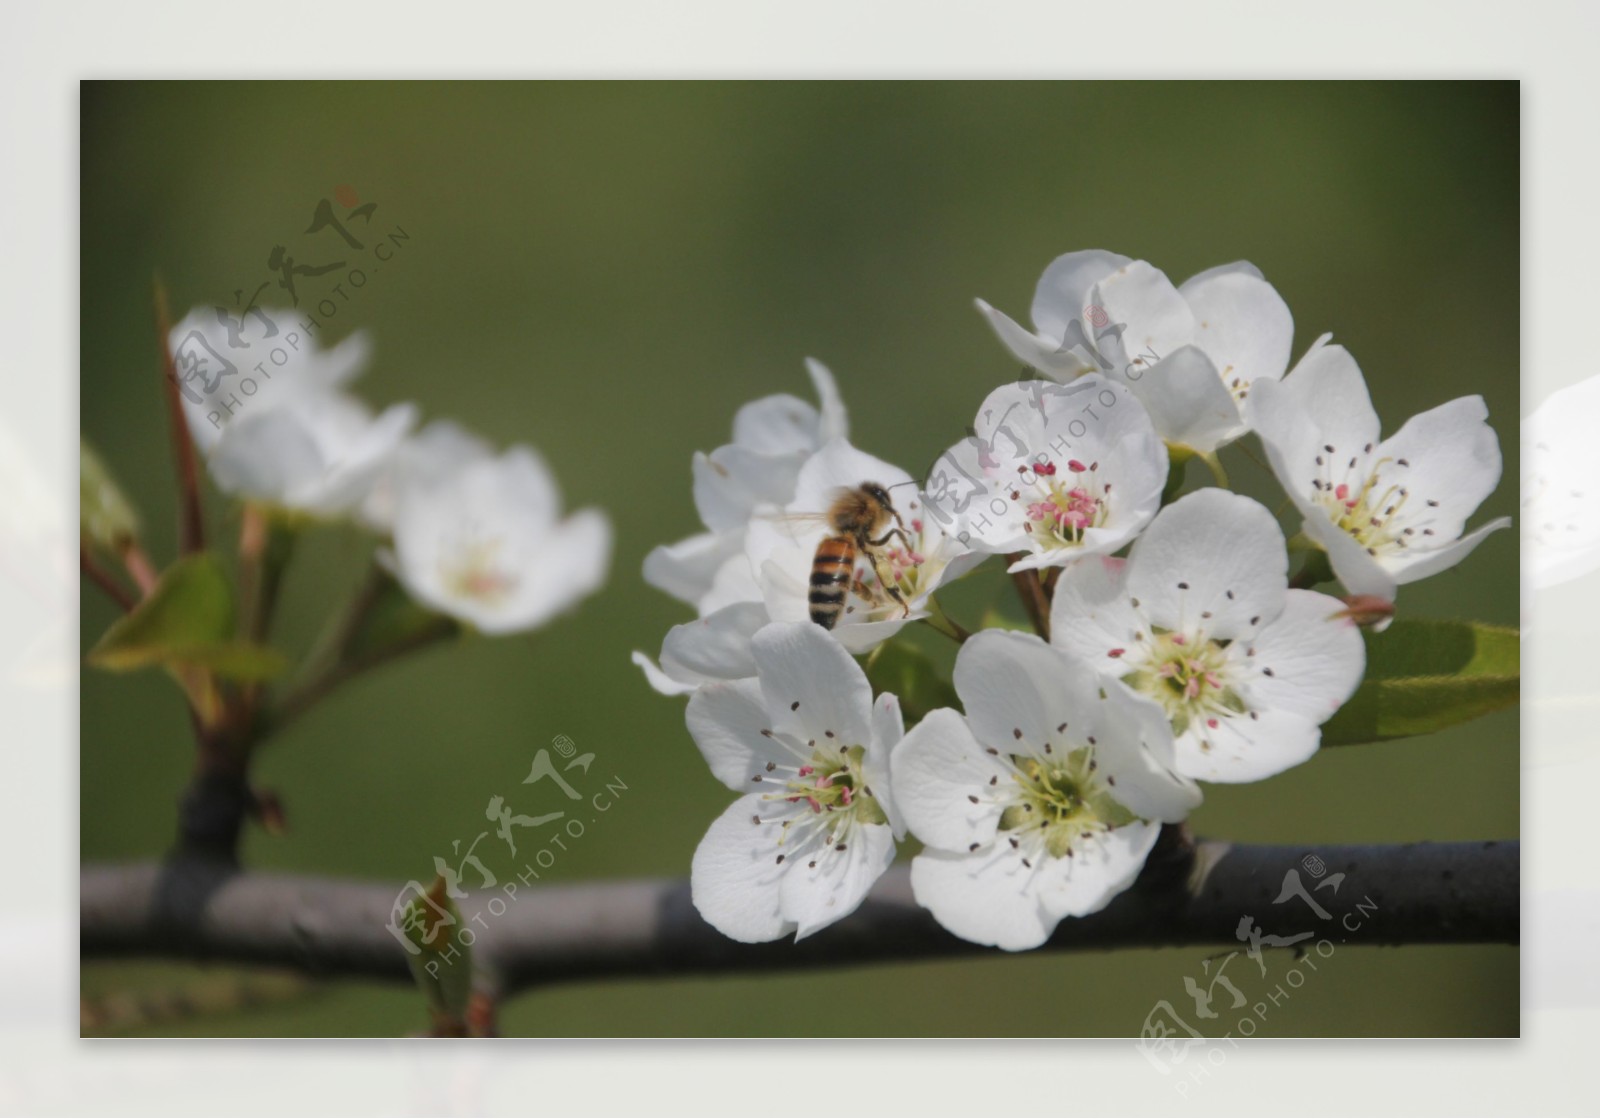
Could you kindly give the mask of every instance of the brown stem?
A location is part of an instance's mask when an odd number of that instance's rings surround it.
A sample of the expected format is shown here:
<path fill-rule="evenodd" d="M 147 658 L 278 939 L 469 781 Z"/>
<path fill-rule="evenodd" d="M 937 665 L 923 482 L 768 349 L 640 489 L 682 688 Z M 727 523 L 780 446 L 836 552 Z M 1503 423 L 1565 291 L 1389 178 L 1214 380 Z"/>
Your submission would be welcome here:
<path fill-rule="evenodd" d="M 103 590 L 126 613 L 133 609 L 135 601 L 131 594 L 118 583 L 112 574 L 98 564 L 86 545 L 80 545 L 80 566 L 82 573 Z"/>
<path fill-rule="evenodd" d="M 122 547 L 121 558 L 124 566 L 128 573 L 140 590 L 142 596 L 148 596 L 157 584 L 159 576 L 144 550 L 137 542 L 129 541 Z"/>
<path fill-rule="evenodd" d="M 1041 579 L 1039 569 L 1031 569 L 1011 573 L 1024 607 L 1037 634 L 1046 640 L 1049 639 L 1050 598 Z M 1008 563 L 1013 563 L 1025 557 L 1028 553 L 1016 553 L 1006 558 Z"/>
<path fill-rule="evenodd" d="M 452 619 L 441 617 L 434 623 L 366 656 L 352 659 L 342 659 L 289 694 L 277 708 L 266 717 L 265 725 L 260 728 L 259 739 L 278 733 L 349 680 L 367 671 L 455 635 L 461 628 Z"/>
<path fill-rule="evenodd" d="M 164 373 L 163 385 L 169 419 L 170 433 L 176 459 L 180 496 L 180 554 L 190 554 L 204 550 L 204 528 L 197 457 L 180 394 L 180 383 L 169 343 L 171 321 L 165 289 L 158 276 L 154 284 L 155 311 Z"/>

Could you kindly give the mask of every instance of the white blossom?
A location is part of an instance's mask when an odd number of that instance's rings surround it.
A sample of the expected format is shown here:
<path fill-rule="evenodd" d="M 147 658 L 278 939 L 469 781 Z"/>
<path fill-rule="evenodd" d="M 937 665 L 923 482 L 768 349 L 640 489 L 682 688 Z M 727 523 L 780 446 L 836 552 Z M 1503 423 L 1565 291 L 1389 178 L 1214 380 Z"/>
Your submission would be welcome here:
<path fill-rule="evenodd" d="M 819 362 L 808 358 L 806 365 L 819 399 L 820 409 L 787 393 L 770 396 L 743 405 L 734 416 L 733 441 L 707 454 L 697 451 L 692 460 L 693 492 L 697 509 L 707 531 L 653 549 L 644 560 L 644 581 L 695 607 L 703 616 L 733 602 L 759 597 L 744 558 L 744 532 L 757 506 L 787 503 L 793 496 L 796 479 L 804 461 L 827 441 L 848 436 L 848 417 L 831 372 Z"/>
<path fill-rule="evenodd" d="M 1009 950 L 1033 948 L 1045 942 L 1061 919 L 1094 913 L 1134 882 L 1159 834 L 1160 822 L 1181 822 L 1202 799 L 1196 787 L 1174 771 L 1172 737 L 1159 707 L 1120 689 L 1106 688 L 1094 669 L 1027 634 L 989 629 L 968 639 L 957 658 L 953 682 L 967 715 L 946 709 L 934 710 L 906 735 L 890 759 L 896 800 L 910 829 L 927 847 L 913 862 L 911 878 L 916 899 L 947 929 L 964 939 Z"/>
<path fill-rule="evenodd" d="M 1443 571 L 1461 561 L 1490 533 L 1510 525 L 1510 518 L 1501 517 L 1463 536 L 1466 520 L 1497 485 L 1503 468 L 1496 434 L 1487 424 L 1487 409 L 1479 395 L 1460 398 L 1415 416 L 1385 441 L 1359 368 L 1343 346 L 1328 344 L 1324 335 L 1284 382 L 1259 385 L 1251 403 L 1253 422 L 1280 483 L 1303 516 L 1303 531 L 1327 552 L 1334 572 L 1350 593 L 1393 600 L 1398 586 Z"/>
<path fill-rule="evenodd" d="M 825 516 L 838 495 L 870 481 L 886 489 L 900 518 L 889 526 L 903 533 L 873 549 L 880 561 L 858 549 L 853 585 L 831 631 L 852 653 L 866 653 L 910 622 L 931 616 L 930 595 L 976 566 L 985 556 L 969 550 L 926 515 L 914 482 L 905 471 L 857 449 L 842 440 L 833 440 L 808 459 L 800 471 L 792 500 L 780 510 L 768 510 L 753 517 L 746 535 L 746 554 L 767 611 L 773 621 L 804 621 L 810 617 L 810 578 L 819 543 L 836 532 Z"/>
<path fill-rule="evenodd" d="M 987 397 L 974 422 L 971 435 L 937 459 L 925 488 L 931 520 L 948 522 L 951 532 L 978 552 L 993 554 L 1024 553 L 1010 571 L 1065 565 L 1082 557 L 1114 552 L 1129 542 L 1157 511 L 1168 471 L 1167 454 L 1144 409 L 1125 386 L 1091 373 L 1066 386 L 1039 380 L 1001 386 Z"/>
<path fill-rule="evenodd" d="M 1039 281 L 1032 306 L 1033 332 L 979 299 L 978 306 L 1009 350 L 1028 365 L 1066 383 L 1087 372 L 1103 372 L 1130 385 L 1148 411 L 1160 436 L 1170 444 L 1207 456 L 1248 430 L 1240 408 L 1258 381 L 1280 379 L 1288 365 L 1294 325 L 1288 306 L 1255 266 L 1242 261 L 1205 270 L 1176 287 L 1154 266 L 1100 249 L 1065 254 L 1050 264 Z"/>
<path fill-rule="evenodd" d="M 496 458 L 468 462 L 441 477 L 414 480 L 399 487 L 395 501 L 392 567 L 407 591 L 421 603 L 489 634 L 506 634 L 536 627 L 601 587 L 609 569 L 612 537 L 609 519 L 597 509 L 584 509 L 562 519 L 557 485 L 549 469 L 529 448 L 515 447 Z"/>
<path fill-rule="evenodd" d="M 1593 432 L 1600 428 L 1600 375 L 1552 393 L 1522 425 L 1522 519 L 1528 575 L 1535 588 L 1550 587 L 1587 574 L 1600 567 L 1600 516 L 1596 515 L 1595 487 L 1600 475 L 1600 441 Z"/>
<path fill-rule="evenodd" d="M 265 312 L 274 332 L 259 319 L 248 315 L 232 334 L 215 309 L 196 309 L 170 331 L 169 340 L 188 426 L 220 490 L 231 495 L 316 516 L 334 518 L 351 514 L 362 502 L 417 418 L 412 404 L 394 405 L 379 415 L 340 388 L 361 370 L 370 349 L 360 333 L 324 352 L 312 338 L 300 336 L 294 315 L 283 311 Z"/>
<path fill-rule="evenodd" d="M 1176 741 L 1177 769 L 1188 777 L 1215 782 L 1247 782 L 1270 776 L 1307 760 L 1321 744 L 1319 727 L 1355 692 L 1365 665 L 1365 646 L 1343 602 L 1327 595 L 1287 587 L 1287 554 L 1283 535 L 1271 513 L 1252 499 L 1210 487 L 1186 496 L 1161 511 L 1124 560 L 1107 558 L 1078 565 L 1064 572 L 1054 588 L 1050 630 L 1053 643 L 1133 692 L 1154 699 L 1168 715 Z"/>
<path fill-rule="evenodd" d="M 706 684 L 691 697 L 685 714 L 688 728 L 715 776 L 741 796 L 713 823 L 694 854 L 691 872 L 692 901 L 702 916 L 726 936 L 746 943 L 806 937 L 853 912 L 894 857 L 896 836 L 903 833 L 891 797 L 887 759 L 904 731 L 897 699 L 885 694 L 875 704 L 865 674 L 844 649 L 821 628 L 808 622 L 765 626 L 750 643 L 758 678 Z"/>

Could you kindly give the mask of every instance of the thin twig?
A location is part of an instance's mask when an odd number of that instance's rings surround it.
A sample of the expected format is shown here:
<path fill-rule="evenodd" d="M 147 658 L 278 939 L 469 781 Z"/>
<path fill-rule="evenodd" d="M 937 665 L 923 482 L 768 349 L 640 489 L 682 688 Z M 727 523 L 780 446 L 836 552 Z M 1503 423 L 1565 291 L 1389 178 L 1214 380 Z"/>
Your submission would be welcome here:
<path fill-rule="evenodd" d="M 122 545 L 121 559 L 126 570 L 140 590 L 142 596 L 147 596 L 153 591 L 160 577 L 140 544 L 131 540 Z"/>
<path fill-rule="evenodd" d="M 1012 573 L 1013 580 L 1036 633 L 1044 639 L 1049 640 L 1049 620 L 1051 609 L 1050 599 L 1041 580 L 1038 569 L 1028 569 Z M 1006 558 L 1009 564 L 1026 557 L 1027 553 L 1016 553 Z"/>
<path fill-rule="evenodd" d="M 959 643 L 963 643 L 971 636 L 971 632 L 950 617 L 936 598 L 930 596 L 928 600 L 930 615 L 922 620 L 935 630 Z"/>
<path fill-rule="evenodd" d="M 131 611 L 136 603 L 131 594 L 118 583 L 113 575 L 98 564 L 87 546 L 80 544 L 80 566 L 82 573 L 98 586 L 126 613 Z"/>
<path fill-rule="evenodd" d="M 452 619 L 442 617 L 433 623 L 412 633 L 405 638 L 363 657 L 340 660 L 293 691 L 267 716 L 259 735 L 261 739 L 277 734 L 348 681 L 372 669 L 451 637 L 460 632 L 460 626 Z"/>
<path fill-rule="evenodd" d="M 171 437 L 176 459 L 180 498 L 180 554 L 191 554 L 204 550 L 204 527 L 197 458 L 181 397 L 176 365 L 169 343 L 171 320 L 165 288 L 158 276 L 154 283 L 155 311 L 164 372 L 163 387 L 167 405 Z"/>

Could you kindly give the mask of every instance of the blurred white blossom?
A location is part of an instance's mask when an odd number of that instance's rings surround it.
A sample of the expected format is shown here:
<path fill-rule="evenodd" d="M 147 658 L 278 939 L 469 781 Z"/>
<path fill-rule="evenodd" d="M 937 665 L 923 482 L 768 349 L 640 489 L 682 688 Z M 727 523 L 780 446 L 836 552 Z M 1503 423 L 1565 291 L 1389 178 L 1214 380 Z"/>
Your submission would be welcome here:
<path fill-rule="evenodd" d="M 1600 441 L 1594 434 L 1600 427 L 1600 375 L 1554 392 L 1523 422 L 1521 500 L 1527 575 L 1536 588 L 1550 587 L 1585 575 L 1600 567 L 1600 501 L 1595 481 L 1600 478 Z"/>
<path fill-rule="evenodd" d="M 302 336 L 294 315 L 285 311 L 263 312 L 265 321 L 250 315 L 230 327 L 226 310 L 197 308 L 171 330 L 168 338 L 188 426 L 219 488 L 230 495 L 320 517 L 339 518 L 356 511 L 417 418 L 412 404 L 394 405 L 376 417 L 365 404 L 341 390 L 365 364 L 371 348 L 362 334 L 355 334 L 330 350 L 322 350 L 313 338 Z"/>
<path fill-rule="evenodd" d="M 583 509 L 563 519 L 556 481 L 544 462 L 529 448 L 515 447 L 498 457 L 469 461 L 439 476 L 408 477 L 395 497 L 392 566 L 403 587 L 421 603 L 492 635 L 534 628 L 600 588 L 608 573 L 612 543 L 610 521 L 599 509 Z"/>

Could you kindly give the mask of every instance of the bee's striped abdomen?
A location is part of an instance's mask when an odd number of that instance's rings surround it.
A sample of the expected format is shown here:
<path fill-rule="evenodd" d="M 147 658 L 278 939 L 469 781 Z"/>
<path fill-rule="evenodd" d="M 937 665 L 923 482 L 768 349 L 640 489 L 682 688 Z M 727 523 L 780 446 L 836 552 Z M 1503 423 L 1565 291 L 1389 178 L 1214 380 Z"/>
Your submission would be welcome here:
<path fill-rule="evenodd" d="M 810 576 L 808 597 L 811 621 L 829 630 L 834 627 L 843 608 L 853 573 L 856 550 L 855 542 L 849 536 L 834 536 L 823 539 L 816 551 Z"/>

